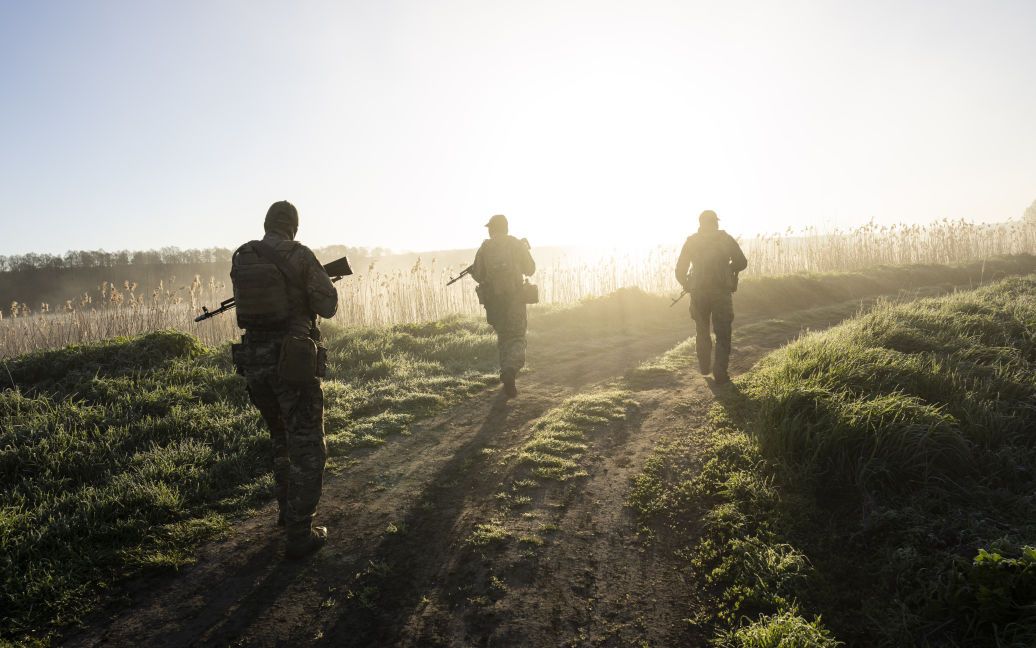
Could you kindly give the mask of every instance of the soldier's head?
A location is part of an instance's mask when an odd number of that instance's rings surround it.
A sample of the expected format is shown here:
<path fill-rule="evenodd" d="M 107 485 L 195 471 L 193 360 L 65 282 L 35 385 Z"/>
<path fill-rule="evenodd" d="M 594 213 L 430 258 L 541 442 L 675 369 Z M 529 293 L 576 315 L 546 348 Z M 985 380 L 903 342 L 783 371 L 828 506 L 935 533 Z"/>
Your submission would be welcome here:
<path fill-rule="evenodd" d="M 716 213 L 711 210 L 704 210 L 699 216 L 699 231 L 714 231 L 719 229 L 719 219 Z"/>
<path fill-rule="evenodd" d="M 280 201 L 272 204 L 267 213 L 264 223 L 264 228 L 266 232 L 276 232 L 294 240 L 297 233 L 299 220 L 296 207 L 287 201 Z"/>
<path fill-rule="evenodd" d="M 497 214 L 491 217 L 484 227 L 487 227 L 491 238 L 502 236 L 506 236 L 508 233 L 508 222 L 506 216 Z"/>

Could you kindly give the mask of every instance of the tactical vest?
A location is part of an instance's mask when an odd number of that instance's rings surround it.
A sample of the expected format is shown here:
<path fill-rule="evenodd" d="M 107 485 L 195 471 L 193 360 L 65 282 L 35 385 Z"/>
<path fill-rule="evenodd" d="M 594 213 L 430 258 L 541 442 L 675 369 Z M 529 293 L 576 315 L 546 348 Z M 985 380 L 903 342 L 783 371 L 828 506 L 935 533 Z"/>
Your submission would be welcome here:
<path fill-rule="evenodd" d="M 242 246 L 234 253 L 232 260 L 231 278 L 236 307 L 237 324 L 240 328 L 248 330 L 265 330 L 270 331 L 286 329 L 292 310 L 292 301 L 290 297 L 286 277 L 276 263 L 257 252 L 250 241 Z"/>

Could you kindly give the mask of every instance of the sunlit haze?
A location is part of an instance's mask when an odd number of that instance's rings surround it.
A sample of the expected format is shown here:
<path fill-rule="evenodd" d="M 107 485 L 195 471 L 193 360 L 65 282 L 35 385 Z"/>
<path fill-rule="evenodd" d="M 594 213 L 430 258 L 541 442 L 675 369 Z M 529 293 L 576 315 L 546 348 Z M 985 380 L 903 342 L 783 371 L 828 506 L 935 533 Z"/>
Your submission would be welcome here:
<path fill-rule="evenodd" d="M 5 201 L 0 253 L 59 252 L 69 249 L 233 246 L 257 234 L 269 203 L 288 198 L 301 210 L 300 238 L 311 245 L 346 244 L 421 250 L 473 247 L 484 237 L 483 222 L 494 212 L 509 215 L 513 231 L 537 244 L 672 245 L 695 228 L 697 212 L 713 208 L 736 236 L 803 227 L 848 227 L 869 221 L 922 223 L 944 218 L 995 221 L 1017 218 L 1036 196 L 1036 2 L 486 2 L 249 2 L 5 2 L 0 9 L 1 194 Z"/>

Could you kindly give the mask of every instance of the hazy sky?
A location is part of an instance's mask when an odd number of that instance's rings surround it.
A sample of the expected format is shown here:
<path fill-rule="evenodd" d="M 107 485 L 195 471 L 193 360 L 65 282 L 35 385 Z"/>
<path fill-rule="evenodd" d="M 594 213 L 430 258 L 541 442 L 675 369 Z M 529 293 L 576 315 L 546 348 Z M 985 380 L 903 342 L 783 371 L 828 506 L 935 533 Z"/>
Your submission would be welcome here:
<path fill-rule="evenodd" d="M 0 0 L 0 225 L 0 253 L 75 249 L 233 246 L 258 234 L 268 204 L 289 198 L 301 209 L 300 239 L 314 245 L 339 243 L 421 250 L 475 246 L 484 235 L 483 223 L 493 212 L 509 215 L 513 231 L 535 243 L 674 243 L 694 229 L 698 211 L 712 207 L 735 235 L 780 230 L 790 225 L 846 226 L 867 222 L 926 222 L 947 217 L 990 221 L 1018 217 L 1036 197 L 1036 2 L 884 1 L 753 2 L 610 0 L 346 2 Z"/>

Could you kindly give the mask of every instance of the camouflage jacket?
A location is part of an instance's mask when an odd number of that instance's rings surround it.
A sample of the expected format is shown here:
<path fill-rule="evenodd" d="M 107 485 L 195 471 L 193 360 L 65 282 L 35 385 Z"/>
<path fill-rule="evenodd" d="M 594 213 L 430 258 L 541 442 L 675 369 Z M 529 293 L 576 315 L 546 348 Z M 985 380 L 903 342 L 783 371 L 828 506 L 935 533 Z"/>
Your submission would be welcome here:
<path fill-rule="evenodd" d="M 699 231 L 687 239 L 681 251 L 675 270 L 676 278 L 685 289 L 715 292 L 731 292 L 733 274 L 744 270 L 747 266 L 747 259 L 735 239 L 723 230 Z"/>

